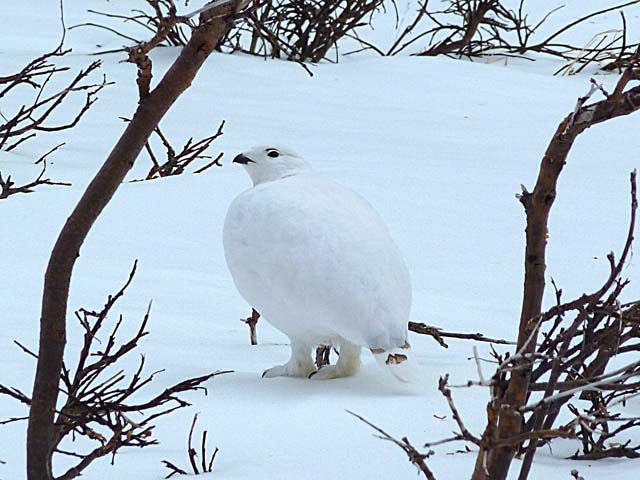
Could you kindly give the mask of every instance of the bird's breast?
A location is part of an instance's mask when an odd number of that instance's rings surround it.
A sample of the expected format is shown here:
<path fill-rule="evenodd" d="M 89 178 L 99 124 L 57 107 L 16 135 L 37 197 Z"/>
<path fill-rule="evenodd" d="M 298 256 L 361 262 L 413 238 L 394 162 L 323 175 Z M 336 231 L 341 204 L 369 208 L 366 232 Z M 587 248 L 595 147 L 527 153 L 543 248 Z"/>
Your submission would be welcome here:
<path fill-rule="evenodd" d="M 338 316 L 350 318 L 368 318 L 384 316 L 407 324 L 411 299 L 411 288 L 408 272 L 403 260 L 384 223 L 366 202 L 351 192 L 333 187 L 319 188 L 312 184 L 301 188 L 282 188 L 278 185 L 268 188 L 253 189 L 239 196 L 231 205 L 225 222 L 223 235 L 225 254 L 230 271 L 240 294 L 255 308 L 294 318 L 289 322 L 303 322 L 307 319 L 324 319 L 325 324 Z"/>

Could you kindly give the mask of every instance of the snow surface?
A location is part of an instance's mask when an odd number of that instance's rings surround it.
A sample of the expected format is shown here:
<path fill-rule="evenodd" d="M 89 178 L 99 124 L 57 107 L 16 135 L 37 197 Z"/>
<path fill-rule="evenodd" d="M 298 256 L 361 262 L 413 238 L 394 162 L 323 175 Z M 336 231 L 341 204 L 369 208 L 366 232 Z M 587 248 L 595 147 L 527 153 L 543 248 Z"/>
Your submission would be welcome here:
<path fill-rule="evenodd" d="M 521 299 L 524 214 L 514 195 L 522 182 L 532 188 L 542 154 L 556 126 L 588 89 L 588 76 L 552 77 L 561 64 L 554 60 L 483 62 L 411 57 L 382 58 L 367 52 L 313 67 L 313 79 L 297 64 L 215 53 L 162 123 L 163 131 L 179 142 L 211 134 L 225 118 L 225 133 L 212 150 L 225 152 L 224 168 L 155 181 L 123 184 L 89 235 L 74 270 L 69 308 L 98 308 L 124 282 L 134 260 L 139 259 L 138 275 L 116 310 L 125 316 L 125 331 L 133 332 L 152 298 L 151 333 L 140 342 L 149 370 L 166 369 L 149 388 L 154 392 L 185 378 L 227 368 L 236 372 L 211 380 L 207 397 L 197 392 L 186 397 L 195 405 L 157 422 L 158 447 L 121 452 L 112 467 L 104 458 L 85 472 L 86 479 L 126 478 L 161 479 L 166 473 L 160 461 L 166 458 L 186 468 L 185 442 L 193 412 L 200 412 L 199 424 L 220 449 L 214 473 L 201 478 L 236 479 L 367 479 L 416 478 L 416 471 L 399 448 L 375 438 L 369 428 L 344 411 L 353 410 L 396 436 L 407 436 L 416 446 L 448 436 L 456 428 L 436 387 L 439 376 L 449 372 L 454 385 L 476 378 L 470 343 L 451 341 L 446 351 L 431 339 L 414 335 L 410 338 L 423 378 L 411 387 L 392 383 L 367 355 L 357 377 L 320 382 L 286 378 L 260 379 L 263 370 L 288 358 L 287 338 L 264 322 L 258 325 L 259 346 L 250 347 L 247 327 L 238 320 L 251 312 L 236 292 L 224 261 L 221 239 L 222 222 L 231 199 L 251 185 L 244 171 L 229 162 L 235 154 L 253 145 L 272 142 L 288 144 L 315 164 L 315 168 L 366 197 L 385 218 L 410 268 L 414 289 L 412 319 L 456 331 L 480 331 L 490 336 L 515 337 Z M 136 104 L 135 68 L 118 54 L 105 56 L 102 70 L 114 84 L 101 92 L 99 101 L 74 131 L 41 136 L 13 152 L 0 154 L 2 171 L 28 181 L 39 172 L 31 161 L 62 140 L 67 145 L 51 158 L 50 178 L 73 182 L 73 187 L 40 187 L 37 192 L 0 201 L 0 220 L 4 226 L 0 252 L 4 275 L 0 275 L 2 382 L 30 392 L 35 363 L 12 344 L 14 339 L 36 349 L 43 274 L 51 247 L 68 214 L 124 129 L 120 116 L 131 116 Z M 604 254 L 622 249 L 629 213 L 628 172 L 638 166 L 640 116 L 634 115 L 597 126 L 579 137 L 562 176 L 550 224 L 548 271 L 569 298 L 598 288 L 609 271 Z M 5 5 L 0 61 L 4 75 L 57 44 L 60 34 L 57 2 L 33 0 Z M 566 479 L 574 467 L 586 478 L 636 479 L 638 461 L 571 462 L 563 459 L 579 447 L 567 440 L 537 454 L 531 478 Z M 0 479 L 24 479 L 25 422 L 0 426 Z M 62 62 L 78 70 L 94 59 L 89 53 L 122 45 L 107 32 L 78 28 L 67 33 L 67 42 L 75 51 Z M 476 453 L 450 455 L 459 445 L 440 446 L 429 462 L 439 479 L 469 478 Z M 477 389 L 455 389 L 455 399 L 470 431 L 482 432 L 487 391 Z M 85 8 L 113 9 L 116 2 L 66 2 L 68 25 L 88 20 Z M 576 33 L 577 43 L 619 23 L 618 15 L 606 15 Z M 602 6 L 602 1 L 570 1 L 561 12 L 565 21 Z M 178 51 L 158 48 L 153 54 L 155 80 L 170 65 Z M 25 409 L 8 398 L 0 397 L 0 417 L 25 415 Z M 80 332 L 69 311 L 69 356 L 81 345 Z M 633 281 L 628 294 L 638 298 L 638 262 L 633 258 L 625 272 Z M 142 154 L 129 178 L 141 178 L 150 165 Z M 561 2 L 552 1 L 528 5 L 539 16 Z M 630 413 L 640 414 L 639 399 L 630 402 Z M 630 25 L 639 18 L 637 8 L 627 13 Z M 602 76 L 597 79 L 611 87 L 616 76 Z M 55 466 L 59 472 L 68 462 L 61 458 Z M 510 478 L 518 476 L 516 459 Z M 371 37 L 386 33 L 382 26 Z"/>

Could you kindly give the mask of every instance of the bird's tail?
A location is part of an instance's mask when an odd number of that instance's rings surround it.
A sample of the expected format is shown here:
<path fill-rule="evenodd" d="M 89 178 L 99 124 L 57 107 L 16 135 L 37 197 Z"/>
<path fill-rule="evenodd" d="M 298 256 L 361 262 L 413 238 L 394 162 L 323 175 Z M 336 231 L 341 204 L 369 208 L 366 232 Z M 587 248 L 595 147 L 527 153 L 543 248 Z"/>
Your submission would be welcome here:
<path fill-rule="evenodd" d="M 409 343 L 405 342 L 403 346 L 399 348 L 395 348 L 387 350 L 381 349 L 370 349 L 379 365 L 397 379 L 403 382 L 409 383 L 414 380 L 413 363 L 411 360 L 412 353 Z"/>

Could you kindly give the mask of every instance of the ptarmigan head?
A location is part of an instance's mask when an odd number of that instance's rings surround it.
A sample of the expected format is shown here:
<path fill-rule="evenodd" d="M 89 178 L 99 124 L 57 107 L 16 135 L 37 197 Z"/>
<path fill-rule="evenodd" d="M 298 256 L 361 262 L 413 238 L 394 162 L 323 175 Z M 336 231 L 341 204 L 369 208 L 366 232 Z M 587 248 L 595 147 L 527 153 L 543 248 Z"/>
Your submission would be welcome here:
<path fill-rule="evenodd" d="M 308 171 L 311 167 L 304 159 L 293 152 L 285 148 L 270 146 L 260 146 L 239 154 L 234 158 L 233 162 L 243 165 L 253 182 L 254 186 L 267 182 L 281 179 Z"/>

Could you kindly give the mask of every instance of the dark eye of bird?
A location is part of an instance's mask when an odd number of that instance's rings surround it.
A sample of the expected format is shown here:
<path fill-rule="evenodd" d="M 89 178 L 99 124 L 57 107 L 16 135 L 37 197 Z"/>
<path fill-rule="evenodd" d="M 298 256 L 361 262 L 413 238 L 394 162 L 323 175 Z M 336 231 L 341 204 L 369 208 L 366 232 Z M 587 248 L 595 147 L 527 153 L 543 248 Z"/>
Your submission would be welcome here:
<path fill-rule="evenodd" d="M 277 150 L 270 150 L 268 151 L 267 152 L 268 156 L 272 158 L 276 158 L 279 157 L 280 154 L 279 153 Z"/>

